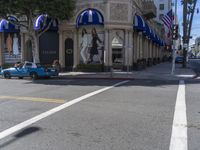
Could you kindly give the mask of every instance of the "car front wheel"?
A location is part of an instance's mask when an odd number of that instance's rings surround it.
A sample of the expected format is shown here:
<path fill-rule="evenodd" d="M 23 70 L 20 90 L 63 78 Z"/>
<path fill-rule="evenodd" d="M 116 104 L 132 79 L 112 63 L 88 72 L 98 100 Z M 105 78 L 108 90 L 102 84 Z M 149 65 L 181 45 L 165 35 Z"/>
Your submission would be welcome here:
<path fill-rule="evenodd" d="M 5 72 L 4 75 L 5 80 L 6 79 L 10 79 L 11 77 L 10 73 L 9 72 Z"/>

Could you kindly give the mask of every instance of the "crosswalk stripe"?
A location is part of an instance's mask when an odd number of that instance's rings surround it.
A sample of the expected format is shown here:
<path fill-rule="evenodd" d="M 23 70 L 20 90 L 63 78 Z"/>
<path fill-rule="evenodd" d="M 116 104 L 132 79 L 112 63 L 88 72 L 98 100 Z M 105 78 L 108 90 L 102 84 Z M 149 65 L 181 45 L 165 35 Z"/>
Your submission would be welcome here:
<path fill-rule="evenodd" d="M 179 85 L 176 102 L 174 116 L 171 139 L 169 150 L 188 150 L 187 135 L 187 121 L 186 108 L 185 91 L 185 84 L 183 80 L 182 79 L 179 83 Z"/>

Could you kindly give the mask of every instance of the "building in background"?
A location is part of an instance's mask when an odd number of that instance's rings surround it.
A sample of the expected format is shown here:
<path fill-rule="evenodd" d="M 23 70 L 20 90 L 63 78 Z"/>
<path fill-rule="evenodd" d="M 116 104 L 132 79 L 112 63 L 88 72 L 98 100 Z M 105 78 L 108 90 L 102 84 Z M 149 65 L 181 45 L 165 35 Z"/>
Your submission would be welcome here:
<path fill-rule="evenodd" d="M 170 9 L 171 11 L 172 7 L 172 0 L 154 0 L 154 2 L 157 8 L 157 14 L 155 20 L 156 18 L 156 21 L 162 24 L 163 24 L 163 23 L 162 19 L 164 15 L 168 13 Z"/>
<path fill-rule="evenodd" d="M 164 18 L 168 13 L 169 12 L 172 10 L 172 0 L 154 0 L 155 4 L 157 8 L 157 17 L 154 19 L 161 24 L 165 25 L 164 26 L 165 34 L 165 39 L 168 45 L 169 45 L 173 44 L 171 42 L 171 32 L 168 26 L 164 24 L 163 20 L 163 16 Z M 169 21 L 168 24 L 171 24 Z"/>

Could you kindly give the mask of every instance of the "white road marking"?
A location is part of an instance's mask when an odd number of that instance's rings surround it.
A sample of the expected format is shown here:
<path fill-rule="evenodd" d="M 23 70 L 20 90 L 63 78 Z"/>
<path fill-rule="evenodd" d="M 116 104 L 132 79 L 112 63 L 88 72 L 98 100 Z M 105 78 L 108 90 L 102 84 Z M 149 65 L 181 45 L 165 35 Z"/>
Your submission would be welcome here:
<path fill-rule="evenodd" d="M 187 121 L 186 108 L 185 91 L 185 84 L 183 80 L 182 79 L 179 83 L 179 85 L 176 102 L 174 117 L 173 123 L 172 130 L 171 140 L 169 150 L 188 150 L 187 135 Z"/>
<path fill-rule="evenodd" d="M 42 119 L 43 119 L 64 109 L 75 104 L 80 102 L 88 98 L 98 94 L 115 87 L 129 82 L 129 80 L 125 80 L 127 81 L 120 82 L 108 87 L 92 92 L 75 99 L 68 102 L 52 109 L 43 113 L 32 118 L 23 122 L 12 127 L 1 132 L 0 133 L 0 140 L 20 130 L 25 128 L 30 125 L 39 121 Z"/>

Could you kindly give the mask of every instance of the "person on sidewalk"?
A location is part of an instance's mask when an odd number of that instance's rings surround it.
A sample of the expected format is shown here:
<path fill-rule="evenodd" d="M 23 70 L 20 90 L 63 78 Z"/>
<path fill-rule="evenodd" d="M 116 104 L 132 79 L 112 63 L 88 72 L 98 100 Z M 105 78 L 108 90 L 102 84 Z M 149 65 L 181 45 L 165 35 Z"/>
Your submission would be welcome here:
<path fill-rule="evenodd" d="M 61 64 L 60 66 L 59 59 L 58 61 L 57 59 L 53 61 L 52 67 L 59 73 L 61 70 Z"/>

